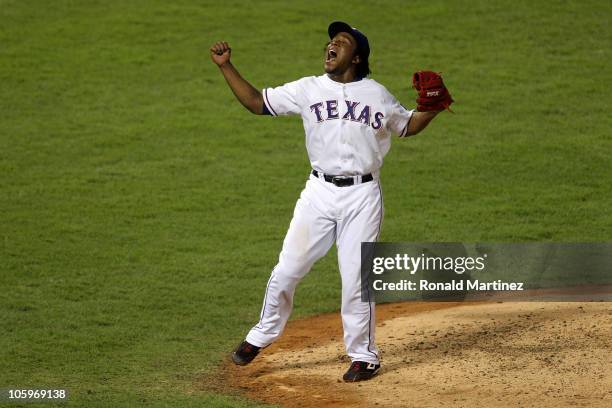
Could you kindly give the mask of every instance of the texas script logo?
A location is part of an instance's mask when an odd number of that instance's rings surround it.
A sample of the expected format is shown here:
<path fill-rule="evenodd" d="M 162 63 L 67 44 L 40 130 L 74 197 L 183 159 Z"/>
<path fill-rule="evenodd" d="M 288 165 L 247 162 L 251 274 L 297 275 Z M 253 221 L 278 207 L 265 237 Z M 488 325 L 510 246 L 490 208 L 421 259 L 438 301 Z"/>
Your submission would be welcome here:
<path fill-rule="evenodd" d="M 361 109 L 359 113 L 357 113 L 357 108 L 360 103 L 347 100 L 344 101 L 346 105 L 346 114 L 345 112 L 341 118 L 338 109 L 338 100 L 328 100 L 324 102 L 318 102 L 310 105 L 310 109 L 314 114 L 318 123 L 328 120 L 339 119 L 357 122 L 372 126 L 373 129 L 379 129 L 382 125 L 382 120 L 384 116 L 382 112 L 375 112 L 372 116 L 372 108 L 368 105 L 364 105 Z M 373 116 L 373 123 L 371 121 Z"/>

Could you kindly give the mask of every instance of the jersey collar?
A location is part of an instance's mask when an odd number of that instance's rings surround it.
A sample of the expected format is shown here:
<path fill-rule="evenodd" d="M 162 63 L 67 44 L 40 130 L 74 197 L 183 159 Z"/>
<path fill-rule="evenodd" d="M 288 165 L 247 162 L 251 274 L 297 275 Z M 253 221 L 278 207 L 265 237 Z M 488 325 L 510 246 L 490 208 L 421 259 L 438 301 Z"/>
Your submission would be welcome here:
<path fill-rule="evenodd" d="M 365 77 L 355 81 L 346 83 L 343 83 L 335 81 L 330 78 L 327 73 L 326 73 L 322 75 L 322 77 L 323 81 L 328 84 L 332 86 L 341 87 L 356 87 L 360 86 L 365 83 L 366 78 Z"/>

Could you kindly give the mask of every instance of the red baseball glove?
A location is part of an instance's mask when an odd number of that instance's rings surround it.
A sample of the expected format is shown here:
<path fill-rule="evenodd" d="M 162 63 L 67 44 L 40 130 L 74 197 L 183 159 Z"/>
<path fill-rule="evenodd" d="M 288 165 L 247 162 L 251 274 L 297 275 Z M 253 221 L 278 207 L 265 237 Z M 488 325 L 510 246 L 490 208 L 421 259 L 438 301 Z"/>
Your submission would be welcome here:
<path fill-rule="evenodd" d="M 451 111 L 449 107 L 454 101 L 443 82 L 442 77 L 437 73 L 430 71 L 420 71 L 413 74 L 412 80 L 413 82 L 413 87 L 418 91 L 417 106 L 417 110 L 422 112 L 429 111 L 441 111 L 447 109 Z"/>

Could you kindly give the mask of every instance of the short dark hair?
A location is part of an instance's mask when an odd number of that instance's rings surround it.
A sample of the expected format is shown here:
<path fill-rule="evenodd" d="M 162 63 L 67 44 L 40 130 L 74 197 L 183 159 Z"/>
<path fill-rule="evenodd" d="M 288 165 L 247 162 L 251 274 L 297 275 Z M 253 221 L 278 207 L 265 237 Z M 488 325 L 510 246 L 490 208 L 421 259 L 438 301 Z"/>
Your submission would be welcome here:
<path fill-rule="evenodd" d="M 356 74 L 359 79 L 361 79 L 367 77 L 371 72 L 369 66 L 368 56 L 364 58 L 361 54 L 359 54 L 360 58 L 360 62 L 357 65 L 356 70 Z"/>

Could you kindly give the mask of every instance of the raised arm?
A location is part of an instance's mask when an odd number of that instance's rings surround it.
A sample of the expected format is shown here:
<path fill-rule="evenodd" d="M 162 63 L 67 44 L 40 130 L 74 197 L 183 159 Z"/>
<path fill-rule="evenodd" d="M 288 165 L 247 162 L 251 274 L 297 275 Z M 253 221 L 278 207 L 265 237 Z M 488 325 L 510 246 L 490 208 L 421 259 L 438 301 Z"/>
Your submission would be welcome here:
<path fill-rule="evenodd" d="M 227 42 L 217 42 L 210 47 L 211 59 L 219 68 L 230 88 L 236 97 L 241 103 L 246 108 L 253 113 L 260 115 L 264 114 L 264 105 L 262 93 L 254 87 L 242 77 L 230 61 L 231 53 L 231 49 Z"/>

